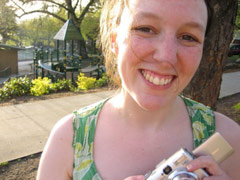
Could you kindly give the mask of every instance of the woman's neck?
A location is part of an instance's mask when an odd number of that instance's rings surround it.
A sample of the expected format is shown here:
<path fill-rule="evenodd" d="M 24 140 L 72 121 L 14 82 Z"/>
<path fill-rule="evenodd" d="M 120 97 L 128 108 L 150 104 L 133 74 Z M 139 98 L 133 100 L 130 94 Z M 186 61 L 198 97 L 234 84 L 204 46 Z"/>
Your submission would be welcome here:
<path fill-rule="evenodd" d="M 146 129 L 158 129 L 162 127 L 164 125 L 168 124 L 170 120 L 176 119 L 176 117 L 177 111 L 181 108 L 178 108 L 181 102 L 180 98 L 178 97 L 177 97 L 163 106 L 159 107 L 158 109 L 152 110 L 147 110 L 138 105 L 136 101 L 126 92 L 123 89 L 119 94 L 114 97 L 111 101 L 114 108 L 118 114 L 118 117 L 126 123 L 133 126 Z"/>

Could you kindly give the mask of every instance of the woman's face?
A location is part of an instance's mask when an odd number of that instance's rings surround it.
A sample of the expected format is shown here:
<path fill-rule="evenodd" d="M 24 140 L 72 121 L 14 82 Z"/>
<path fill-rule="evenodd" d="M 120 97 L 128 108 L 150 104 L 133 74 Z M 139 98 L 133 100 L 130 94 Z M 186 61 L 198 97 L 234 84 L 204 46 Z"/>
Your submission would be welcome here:
<path fill-rule="evenodd" d="M 138 105 L 147 110 L 156 110 L 169 103 L 185 88 L 190 81 L 198 67 L 202 56 L 204 38 L 207 21 L 207 9 L 204 0 L 129 0 L 128 7 L 125 8 L 121 17 L 121 22 L 117 29 L 115 46 L 117 50 L 117 57 L 118 69 L 122 83 L 122 87 L 129 98 L 133 98 Z"/>

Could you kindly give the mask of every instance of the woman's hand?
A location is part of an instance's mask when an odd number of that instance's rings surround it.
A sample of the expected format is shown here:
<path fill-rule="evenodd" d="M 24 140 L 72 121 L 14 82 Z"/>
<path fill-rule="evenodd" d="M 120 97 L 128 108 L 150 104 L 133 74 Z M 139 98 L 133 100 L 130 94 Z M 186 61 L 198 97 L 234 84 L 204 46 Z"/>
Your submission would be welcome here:
<path fill-rule="evenodd" d="M 214 160 L 211 156 L 201 156 L 191 161 L 187 167 L 188 171 L 192 172 L 198 169 L 206 169 L 206 170 L 210 176 L 203 179 L 206 180 L 231 180 L 231 179 L 220 167 Z"/>
<path fill-rule="evenodd" d="M 140 176 L 132 176 L 125 179 L 123 180 L 145 180 L 145 177 L 142 175 L 138 175 Z"/>

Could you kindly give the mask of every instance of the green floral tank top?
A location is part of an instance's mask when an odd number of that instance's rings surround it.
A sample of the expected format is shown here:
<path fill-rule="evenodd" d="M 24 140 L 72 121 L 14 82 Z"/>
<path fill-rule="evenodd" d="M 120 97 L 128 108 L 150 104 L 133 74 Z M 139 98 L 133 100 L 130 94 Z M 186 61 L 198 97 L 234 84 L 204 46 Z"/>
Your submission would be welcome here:
<path fill-rule="evenodd" d="M 102 180 L 96 168 L 93 157 L 93 148 L 94 138 L 96 126 L 96 122 L 99 113 L 102 107 L 107 100 L 107 99 L 104 100 L 86 107 L 74 112 L 73 124 L 74 134 L 72 146 L 73 146 L 74 152 L 73 176 L 73 180 Z M 182 97 L 186 105 L 192 125 L 194 141 L 194 147 L 197 147 L 215 132 L 215 117 L 213 111 L 208 107 L 200 103 L 194 101 L 188 98 Z"/>

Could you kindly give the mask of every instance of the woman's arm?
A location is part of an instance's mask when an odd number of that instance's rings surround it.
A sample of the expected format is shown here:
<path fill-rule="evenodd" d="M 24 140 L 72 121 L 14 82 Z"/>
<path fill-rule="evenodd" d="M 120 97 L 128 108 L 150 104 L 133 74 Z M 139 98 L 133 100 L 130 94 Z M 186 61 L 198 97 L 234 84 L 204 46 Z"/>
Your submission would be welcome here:
<path fill-rule="evenodd" d="M 72 119 L 72 115 L 69 115 L 60 120 L 53 128 L 48 140 L 46 144 L 41 157 L 38 171 L 37 176 L 37 180 L 68 180 L 72 179 L 73 156 L 72 141 L 73 136 Z"/>
<path fill-rule="evenodd" d="M 188 169 L 190 171 L 194 171 L 198 169 L 203 168 L 207 170 L 207 172 L 212 176 L 208 179 L 225 180 L 239 180 L 240 174 L 239 168 L 240 166 L 240 142 L 239 144 L 240 136 L 240 129 L 239 125 L 234 122 L 234 121 L 223 115 L 219 113 L 215 113 L 216 119 L 216 131 L 220 133 L 228 142 L 233 148 L 234 152 L 230 157 L 223 161 L 220 165 L 215 162 L 211 156 L 201 156 L 197 158 L 190 162 Z"/>
<path fill-rule="evenodd" d="M 234 153 L 219 166 L 226 172 L 226 173 L 230 175 L 230 177 L 234 180 L 238 180 L 240 176 L 240 170 L 239 172 L 240 166 L 240 126 L 232 120 L 222 114 L 218 113 L 215 113 L 216 119 L 216 131 L 220 132 L 223 136 L 230 144 L 233 147 Z"/>

